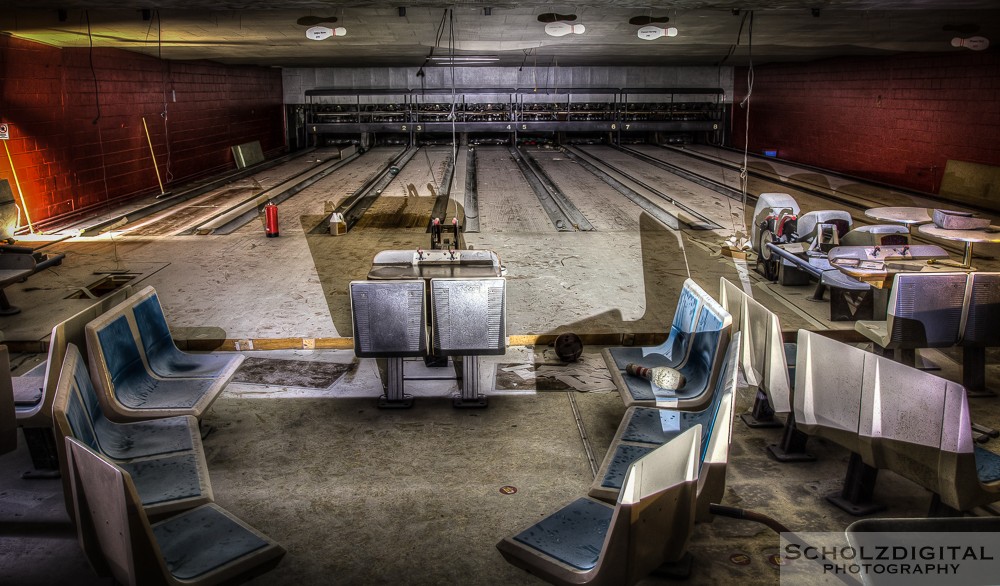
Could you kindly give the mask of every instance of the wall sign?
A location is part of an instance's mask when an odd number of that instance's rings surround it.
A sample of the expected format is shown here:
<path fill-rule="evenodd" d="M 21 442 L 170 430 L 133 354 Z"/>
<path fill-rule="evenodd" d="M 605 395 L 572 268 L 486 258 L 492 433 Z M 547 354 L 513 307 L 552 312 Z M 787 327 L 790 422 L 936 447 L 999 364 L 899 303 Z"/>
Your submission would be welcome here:
<path fill-rule="evenodd" d="M 8 124 L 4 123 L 0 123 L 0 140 L 9 140 L 9 131 Z"/>

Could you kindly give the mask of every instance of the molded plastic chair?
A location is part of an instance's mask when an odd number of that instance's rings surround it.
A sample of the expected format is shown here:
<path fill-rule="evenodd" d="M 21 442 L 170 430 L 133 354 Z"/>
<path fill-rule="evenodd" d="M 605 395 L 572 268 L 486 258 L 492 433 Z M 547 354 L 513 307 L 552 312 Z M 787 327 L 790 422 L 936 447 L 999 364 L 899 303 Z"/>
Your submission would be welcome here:
<path fill-rule="evenodd" d="M 858 437 L 865 359 L 873 354 L 860 349 L 805 330 L 798 330 L 793 408 L 796 424 L 800 430 L 810 435 L 827 438 L 854 452 L 861 451 Z"/>
<path fill-rule="evenodd" d="M 967 394 L 962 386 L 956 383 L 876 355 L 869 355 L 865 368 L 864 392 L 860 429 L 860 454 L 865 464 L 880 469 L 888 469 L 922 486 L 937 495 L 931 509 L 933 514 L 939 503 L 958 511 L 965 511 L 1000 500 L 1000 455 L 974 444 Z"/>
<path fill-rule="evenodd" d="M 752 353 L 755 342 L 752 332 L 749 332 L 746 311 L 746 300 L 748 296 L 739 286 L 724 277 L 720 277 L 719 303 L 731 315 L 733 336 L 738 332 L 743 332 L 740 361 L 740 366 L 747 384 L 753 387 L 758 387 L 762 364 L 756 364 Z"/>
<path fill-rule="evenodd" d="M 899 350 L 909 351 L 902 361 L 913 365 L 913 349 L 948 347 L 958 344 L 965 297 L 967 273 L 897 273 L 894 279 L 894 285 L 889 296 L 886 321 L 858 321 L 855 326 L 856 330 L 885 350 Z"/>
<path fill-rule="evenodd" d="M 130 295 L 133 289 L 127 285 L 52 327 L 48 342 L 47 359 L 22 375 L 13 377 L 15 408 L 18 425 L 22 428 L 35 471 L 26 473 L 24 477 L 45 477 L 59 468 L 58 457 L 59 448 L 53 433 L 52 404 L 67 345 L 72 342 L 82 349 L 86 348 L 85 325 Z"/>
<path fill-rule="evenodd" d="M 111 419 L 120 421 L 139 420 L 178 415 L 192 415 L 200 418 L 216 398 L 228 380 L 199 378 L 159 378 L 150 373 L 143 359 L 137 337 L 130 326 L 127 314 L 113 309 L 90 323 L 86 327 L 91 372 L 97 388 L 102 407 Z"/>
<path fill-rule="evenodd" d="M 6 346 L 0 346 L 0 454 L 8 453 L 17 449 L 17 425 L 15 412 L 14 393 L 13 386 L 11 381 L 8 350 Z"/>
<path fill-rule="evenodd" d="M 150 516 L 193 507 L 213 500 L 207 465 L 196 418 L 185 416 L 122 424 L 111 422 L 105 418 L 81 355 L 75 345 L 69 344 L 54 395 L 53 411 L 59 448 L 65 448 L 64 438 L 72 437 L 119 464 L 133 476 L 143 505 Z M 66 454 L 60 449 L 59 457 L 68 511 L 73 515 Z"/>
<path fill-rule="evenodd" d="M 539 522 L 499 542 L 496 546 L 507 561 L 553 584 L 587 584 L 617 586 L 633 584 L 664 563 L 679 561 L 684 555 L 694 523 L 702 429 L 696 425 L 671 441 L 656 449 L 630 466 L 615 506 L 589 497 L 577 499 Z"/>
<path fill-rule="evenodd" d="M 849 232 L 853 225 L 853 219 L 848 211 L 841 210 L 818 210 L 805 213 L 798 217 L 795 231 L 798 241 L 810 241 L 816 236 L 817 225 L 822 224 L 834 225 L 836 231 L 835 236 L 838 240 L 842 238 Z"/>
<path fill-rule="evenodd" d="M 96 571 L 108 570 L 117 582 L 126 585 L 212 585 L 246 579 L 274 567 L 285 553 L 282 547 L 217 505 L 207 504 L 153 524 L 149 522 L 129 473 L 73 438 L 66 438 L 66 442 L 79 542 L 84 550 L 96 552 L 100 556 L 95 566 Z"/>
<path fill-rule="evenodd" d="M 718 380 L 711 405 L 701 412 L 683 412 L 666 409 L 631 407 L 626 411 L 589 492 L 591 497 L 613 502 L 617 499 L 629 466 L 639 458 L 670 441 L 691 427 L 698 425 L 702 428 L 702 450 L 699 461 L 700 468 L 698 486 L 697 522 L 712 521 L 708 510 L 709 504 L 721 502 L 724 495 L 727 463 L 732 430 L 733 411 L 739 379 L 738 359 L 742 340 L 740 333 L 736 333 L 728 348 L 724 370 Z"/>
<path fill-rule="evenodd" d="M 960 344 L 963 348 L 963 383 L 969 393 L 991 395 L 992 391 L 986 389 L 986 348 L 1000 346 L 1000 299 L 1000 273 L 972 272 L 968 276 L 967 297 Z"/>
<path fill-rule="evenodd" d="M 628 374 L 616 369 L 611 369 L 611 374 L 626 406 L 646 406 L 693 411 L 703 409 L 712 401 L 712 392 L 722 367 L 724 355 L 730 339 L 731 317 L 714 299 L 708 297 L 702 301 L 702 306 L 694 331 L 691 336 L 690 348 L 687 359 L 677 368 L 685 377 L 685 383 L 678 389 L 662 389 L 653 385 L 649 380 Z"/>
<path fill-rule="evenodd" d="M 171 335 L 155 290 L 151 287 L 146 287 L 129 301 L 147 363 L 151 371 L 157 376 L 167 378 L 212 378 L 229 380 L 244 360 L 244 355 L 237 353 L 187 353 L 178 349 Z"/>
<path fill-rule="evenodd" d="M 52 403 L 67 345 L 73 343 L 84 353 L 86 349 L 86 339 L 85 328 L 88 323 L 125 299 L 132 293 L 132 287 L 124 287 L 52 327 L 48 342 L 48 352 L 46 361 L 22 376 L 14 377 L 15 396 L 19 398 L 16 405 L 19 425 L 28 428 L 41 427 L 52 428 Z"/>
<path fill-rule="evenodd" d="M 628 363 L 636 363 L 651 367 L 661 366 L 675 368 L 686 359 L 691 346 L 691 337 L 696 325 L 702 306 L 702 300 L 710 296 L 690 278 L 684 281 L 670 328 L 667 340 L 661 345 L 653 347 L 616 347 L 604 349 L 603 353 L 609 368 L 624 371 Z"/>
<path fill-rule="evenodd" d="M 962 322 L 961 345 L 969 347 L 993 347 L 1000 346 L 1000 272 L 973 272 L 968 274 L 968 298 L 966 304 L 966 314 Z"/>

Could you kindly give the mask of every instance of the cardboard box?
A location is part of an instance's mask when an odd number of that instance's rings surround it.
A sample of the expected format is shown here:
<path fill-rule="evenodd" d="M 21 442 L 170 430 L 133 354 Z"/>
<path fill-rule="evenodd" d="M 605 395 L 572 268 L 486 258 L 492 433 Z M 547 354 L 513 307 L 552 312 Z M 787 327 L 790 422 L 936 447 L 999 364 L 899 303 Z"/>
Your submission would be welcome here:
<path fill-rule="evenodd" d="M 721 249 L 721 254 L 724 256 L 733 258 L 739 260 L 747 260 L 747 251 L 743 249 L 724 246 Z"/>
<path fill-rule="evenodd" d="M 345 220 L 343 214 L 339 213 L 335 213 L 330 216 L 329 229 L 331 235 L 338 236 L 346 234 L 347 229 Z"/>

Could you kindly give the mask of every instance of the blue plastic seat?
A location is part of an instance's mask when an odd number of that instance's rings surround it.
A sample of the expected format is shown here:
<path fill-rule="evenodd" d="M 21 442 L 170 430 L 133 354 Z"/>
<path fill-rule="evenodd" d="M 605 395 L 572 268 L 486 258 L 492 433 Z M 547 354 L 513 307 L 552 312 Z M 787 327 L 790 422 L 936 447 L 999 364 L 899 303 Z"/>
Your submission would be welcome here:
<path fill-rule="evenodd" d="M 147 511 L 140 505 L 139 488 L 129 470 L 105 458 L 84 444 L 69 437 L 65 441 L 75 505 L 78 537 L 94 568 L 111 574 L 118 583 L 151 585 L 208 584 L 237 583 L 276 565 L 285 553 L 283 548 L 214 503 L 206 504 L 150 525 Z"/>
<path fill-rule="evenodd" d="M 204 378 L 217 378 L 226 376 L 228 372 L 233 371 L 243 361 L 243 355 L 235 353 L 187 353 L 178 349 L 171 335 L 156 293 L 150 287 L 138 294 L 133 301 L 133 314 L 147 362 L 151 371 L 159 377 Z"/>
<path fill-rule="evenodd" d="M 731 315 L 709 296 L 703 302 L 694 331 L 690 337 L 690 349 L 686 360 L 677 369 L 684 375 L 685 383 L 679 389 L 662 389 L 653 385 L 649 380 L 628 374 L 620 370 L 612 370 L 612 375 L 626 406 L 651 406 L 673 408 L 683 410 L 701 410 L 712 401 L 712 390 L 721 369 L 724 355 L 730 339 Z M 649 362 L 642 362 L 643 367 Z"/>
<path fill-rule="evenodd" d="M 617 369 L 623 371 L 628 363 L 642 364 L 649 367 L 664 366 L 674 368 L 684 361 L 690 348 L 690 339 L 695 327 L 702 304 L 695 290 L 698 286 L 690 278 L 684 282 L 677 304 L 667 339 L 663 344 L 653 347 L 615 347 L 607 349 Z"/>
<path fill-rule="evenodd" d="M 86 328 L 92 368 L 97 385 L 102 408 L 108 412 L 110 418 L 118 420 L 138 420 L 177 415 L 192 415 L 198 418 L 210 406 L 222 389 L 227 380 L 200 378 L 160 378 L 150 373 L 143 361 L 140 348 L 129 324 L 126 314 L 113 310 L 88 324 Z"/>
<path fill-rule="evenodd" d="M 507 561 L 553 584 L 633 584 L 664 563 L 678 561 L 685 553 L 694 522 L 702 430 L 696 426 L 652 451 L 629 467 L 624 485 L 614 505 L 590 498 L 577 499 L 538 522 L 502 540 L 496 546 Z"/>
<path fill-rule="evenodd" d="M 114 423 L 105 418 L 83 360 L 75 345 L 69 343 L 55 394 L 53 411 L 67 507 L 71 506 L 63 438 L 72 437 L 117 463 L 132 475 L 142 502 L 151 515 L 193 507 L 210 501 L 212 496 L 197 420 L 192 415 L 129 423 Z"/>
<path fill-rule="evenodd" d="M 702 411 L 690 412 L 644 407 L 632 407 L 627 410 L 589 492 L 589 496 L 609 501 L 617 499 L 630 465 L 640 458 L 692 428 L 699 427 L 702 431 L 701 444 L 702 450 L 699 456 L 700 477 L 699 488 L 699 511 L 704 513 L 703 519 L 707 519 L 708 504 L 721 501 L 724 491 L 735 399 L 739 376 L 739 358 L 742 334 L 737 333 L 728 348 L 722 373 L 718 379 L 711 403 Z"/>

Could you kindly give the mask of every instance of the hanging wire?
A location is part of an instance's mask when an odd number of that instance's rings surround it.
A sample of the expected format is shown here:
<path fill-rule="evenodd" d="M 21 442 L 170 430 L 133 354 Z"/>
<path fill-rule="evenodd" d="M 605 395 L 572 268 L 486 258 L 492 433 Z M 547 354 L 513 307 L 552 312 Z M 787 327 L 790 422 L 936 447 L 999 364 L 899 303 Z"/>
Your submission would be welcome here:
<path fill-rule="evenodd" d="M 104 189 L 106 210 L 110 213 L 111 209 L 110 192 L 108 184 L 104 142 L 101 127 L 98 123 L 101 118 L 100 98 L 99 85 L 96 73 L 93 56 L 94 49 L 92 31 L 89 16 L 89 11 L 85 10 L 84 13 L 86 19 L 89 44 L 89 61 L 95 88 L 95 101 L 97 109 L 97 116 L 92 122 L 97 128 L 98 142 L 101 159 L 102 180 Z M 114 258 L 116 269 L 120 268 L 121 259 L 119 255 L 118 244 L 114 238 L 113 229 L 110 236 L 113 247 Z"/>
<path fill-rule="evenodd" d="M 747 203 L 748 195 L 747 197 L 748 181 L 747 177 L 750 125 L 750 105 L 754 79 L 754 70 L 752 54 L 752 38 L 754 14 L 750 10 L 748 32 L 748 53 L 747 94 L 741 102 L 741 106 L 745 107 L 744 148 L 742 166 L 740 170 L 742 198 L 743 209 L 745 210 Z M 745 219 L 744 221 L 744 228 L 746 228 Z"/>
<path fill-rule="evenodd" d="M 749 104 L 752 91 L 753 77 L 752 44 L 753 10 L 744 13 L 740 25 L 735 43 L 731 45 L 728 52 L 718 63 L 720 79 L 722 65 L 734 54 L 741 43 L 742 36 L 745 26 L 748 32 L 748 55 L 749 59 L 748 82 L 748 92 L 739 105 L 746 110 L 745 141 L 742 162 L 739 172 L 741 199 L 741 205 L 738 213 L 733 212 L 732 200 L 728 200 L 731 221 L 734 233 L 750 234 L 746 223 L 746 209 L 748 198 L 748 151 L 749 129 Z M 724 180 L 726 171 L 724 164 L 720 162 Z M 737 106 L 734 101 L 733 107 Z"/>
<path fill-rule="evenodd" d="M 453 14 L 453 9 L 449 9 L 449 50 L 451 58 L 451 79 L 452 99 L 450 115 L 452 130 L 452 152 L 451 156 L 452 166 L 452 181 L 454 181 L 454 173 L 457 166 L 457 150 L 458 142 L 456 124 L 457 115 L 456 110 L 456 102 L 457 98 L 455 68 L 455 36 Z M 455 213 L 453 217 L 457 219 L 458 211 L 457 199 L 455 205 Z M 454 247 L 458 247 L 457 241 Z M 450 198 L 450 188 L 449 190 L 449 200 Z"/>
<path fill-rule="evenodd" d="M 102 117 L 100 102 L 100 92 L 94 64 L 94 52 L 93 37 L 89 15 L 89 11 L 85 10 L 84 12 L 86 20 L 89 45 L 89 62 L 94 84 L 94 91 L 96 108 L 97 112 L 96 117 L 92 120 L 92 124 L 96 125 Z"/>
<path fill-rule="evenodd" d="M 166 94 L 166 81 L 164 77 L 164 69 L 169 70 L 170 66 L 169 62 L 163 60 L 162 55 L 162 22 L 160 14 L 157 9 L 155 13 L 157 24 L 157 55 L 161 63 L 161 85 L 162 107 L 161 117 L 163 122 L 166 156 L 164 176 L 164 180 L 168 185 L 173 179 L 171 168 L 171 157 L 172 153 L 171 144 L 169 137 L 168 114 L 168 102 Z"/>

